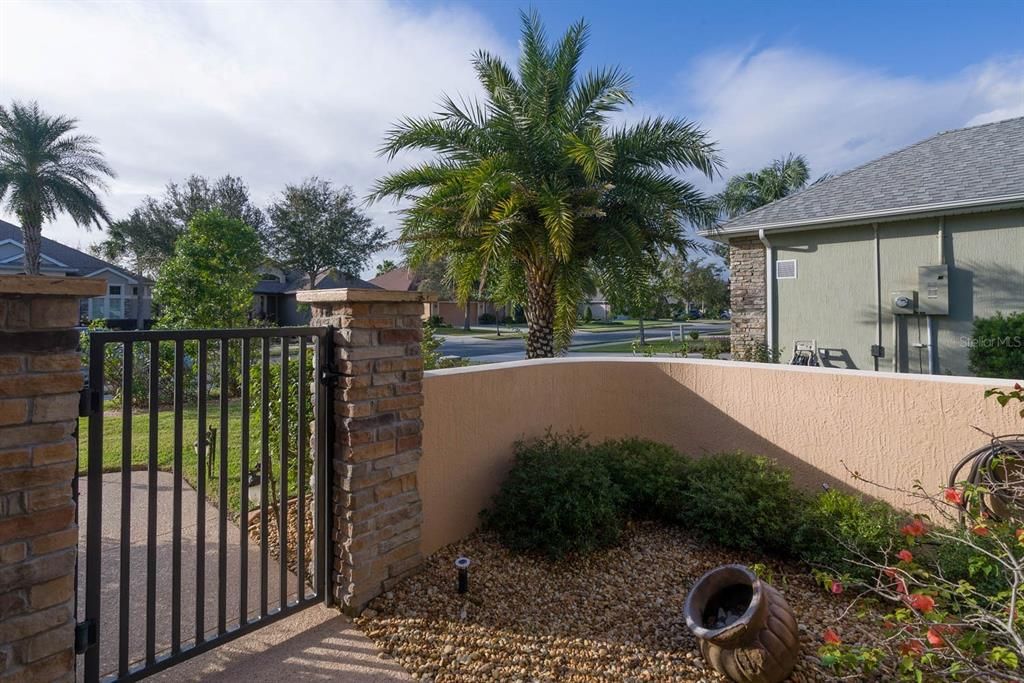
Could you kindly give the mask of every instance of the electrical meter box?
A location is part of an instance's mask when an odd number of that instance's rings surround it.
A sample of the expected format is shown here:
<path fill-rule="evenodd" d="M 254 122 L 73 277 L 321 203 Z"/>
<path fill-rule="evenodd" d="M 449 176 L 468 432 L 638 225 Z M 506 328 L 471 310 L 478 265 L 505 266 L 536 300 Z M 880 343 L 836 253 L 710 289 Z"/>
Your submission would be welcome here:
<path fill-rule="evenodd" d="M 935 266 L 919 266 L 919 290 L 918 312 L 928 315 L 949 315 L 949 274 L 947 265 L 939 265 Z"/>
<path fill-rule="evenodd" d="M 892 292 L 891 297 L 891 310 L 893 314 L 900 315 L 911 315 L 916 313 L 918 301 L 917 292 L 912 290 L 905 290 Z"/>

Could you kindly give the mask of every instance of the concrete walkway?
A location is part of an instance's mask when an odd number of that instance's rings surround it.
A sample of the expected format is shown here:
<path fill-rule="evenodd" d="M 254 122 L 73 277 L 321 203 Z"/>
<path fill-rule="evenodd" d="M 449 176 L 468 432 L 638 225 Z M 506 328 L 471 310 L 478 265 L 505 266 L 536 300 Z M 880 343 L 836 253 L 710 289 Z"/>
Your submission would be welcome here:
<path fill-rule="evenodd" d="M 316 605 L 162 673 L 169 680 L 218 677 L 222 680 L 281 680 L 290 673 L 352 681 L 404 680 L 405 673 L 393 663 L 378 659 L 374 644 L 334 611 Z M 202 504 L 205 512 L 203 627 L 208 638 L 216 634 L 218 602 L 218 509 L 204 501 L 186 483 L 182 492 L 181 565 L 181 647 L 188 647 L 195 637 L 197 609 L 197 514 Z M 101 548 L 100 673 L 117 672 L 121 574 L 120 549 L 121 509 L 121 474 L 113 473 L 103 475 Z M 144 660 L 146 614 L 148 474 L 140 470 L 131 476 L 128 633 L 129 662 Z M 157 476 L 156 575 L 156 655 L 171 647 L 171 567 L 173 536 L 173 474 L 160 471 Z M 239 575 L 242 564 L 241 529 L 229 520 L 225 544 L 227 557 L 226 620 L 228 629 L 239 623 L 241 587 Z M 248 541 L 245 556 L 248 568 L 247 611 L 251 620 L 258 615 L 260 594 L 260 547 Z M 278 562 L 270 555 L 267 574 L 268 608 L 274 611 L 279 601 L 280 571 Z M 84 475 L 80 480 L 79 519 L 80 547 L 85 549 L 89 489 Z M 78 616 L 84 619 L 86 550 L 79 557 Z M 299 589 L 297 575 L 286 573 L 288 598 L 294 601 Z M 83 657 L 79 657 L 79 681 L 82 677 Z M 258 671 L 251 668 L 259 661 Z"/>

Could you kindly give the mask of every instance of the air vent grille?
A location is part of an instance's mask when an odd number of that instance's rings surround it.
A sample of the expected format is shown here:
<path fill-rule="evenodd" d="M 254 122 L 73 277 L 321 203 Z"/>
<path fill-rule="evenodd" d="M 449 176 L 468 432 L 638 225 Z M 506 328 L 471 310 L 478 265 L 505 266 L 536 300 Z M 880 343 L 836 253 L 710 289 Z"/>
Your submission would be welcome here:
<path fill-rule="evenodd" d="M 796 260 L 780 260 L 776 262 L 776 279 L 797 279 L 797 264 Z"/>

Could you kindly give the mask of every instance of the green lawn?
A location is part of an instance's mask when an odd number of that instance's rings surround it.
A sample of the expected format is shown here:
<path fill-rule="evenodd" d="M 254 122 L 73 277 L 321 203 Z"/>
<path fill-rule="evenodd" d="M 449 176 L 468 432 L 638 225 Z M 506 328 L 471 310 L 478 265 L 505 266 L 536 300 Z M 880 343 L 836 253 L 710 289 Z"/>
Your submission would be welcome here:
<path fill-rule="evenodd" d="M 228 497 L 230 509 L 236 512 L 240 510 L 241 472 L 241 403 L 236 400 L 228 404 Z M 183 409 L 182 450 L 182 470 L 184 479 L 194 488 L 198 487 L 198 457 L 194 447 L 199 431 L 198 411 L 194 404 Z M 108 410 L 103 419 L 103 465 L 105 471 L 119 471 L 122 464 L 122 417 L 120 411 Z M 170 409 L 161 409 L 157 419 L 157 465 L 160 470 L 172 471 L 174 462 L 174 414 Z M 150 420 L 148 410 L 132 414 L 132 446 L 131 461 L 136 468 L 148 465 Z M 207 498 L 214 502 L 219 499 L 220 435 L 220 411 L 218 401 L 210 400 L 207 406 L 207 427 L 217 428 L 217 461 L 214 468 L 214 476 L 206 481 Z M 260 416 L 250 414 L 249 464 L 250 468 L 260 462 Z M 82 473 L 86 472 L 88 464 L 87 448 L 89 431 L 88 418 L 81 418 L 79 425 L 79 468 Z M 272 440 L 268 447 L 274 485 L 280 487 L 279 445 Z M 289 462 L 289 492 L 295 493 L 295 457 L 293 452 Z M 312 417 L 312 408 L 307 408 L 307 419 Z M 272 404 L 269 410 L 278 410 L 278 406 Z"/>
<path fill-rule="evenodd" d="M 625 329 L 635 328 L 639 329 L 639 320 L 635 319 L 624 319 L 620 320 L 603 321 L 595 320 L 589 323 L 582 322 L 578 324 L 578 330 L 592 332 L 621 331 Z M 669 319 L 661 319 L 659 320 L 644 320 L 645 329 L 662 328 L 676 326 L 680 322 Z"/>
<path fill-rule="evenodd" d="M 574 347 L 572 351 L 577 352 L 608 353 L 631 353 L 633 349 L 633 341 L 605 344 L 598 344 Z M 681 352 L 682 348 L 682 343 L 678 341 L 671 341 L 667 339 L 650 340 L 645 348 L 652 350 L 657 354 L 669 354 Z M 700 353 L 703 349 L 706 342 L 702 340 L 695 340 L 685 339 L 689 353 Z M 724 342 L 723 352 L 728 350 L 728 344 Z"/>

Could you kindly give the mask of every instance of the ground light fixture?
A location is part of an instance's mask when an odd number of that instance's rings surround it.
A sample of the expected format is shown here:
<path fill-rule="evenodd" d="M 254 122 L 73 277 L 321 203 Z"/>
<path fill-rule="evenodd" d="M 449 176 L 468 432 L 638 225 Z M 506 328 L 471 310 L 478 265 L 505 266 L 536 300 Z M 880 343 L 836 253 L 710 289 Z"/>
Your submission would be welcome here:
<path fill-rule="evenodd" d="M 454 563 L 457 570 L 457 590 L 459 594 L 464 594 L 468 592 L 468 570 L 471 563 L 470 559 L 464 556 L 460 556 Z"/>

